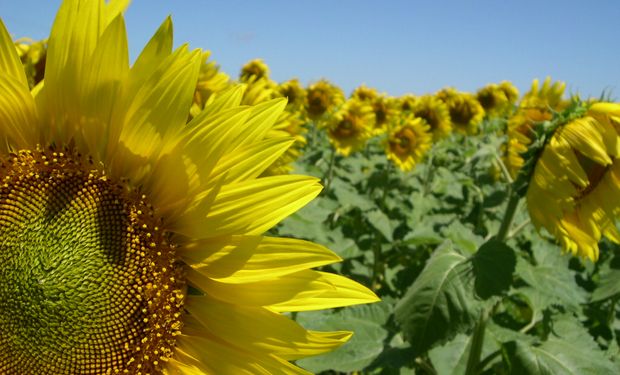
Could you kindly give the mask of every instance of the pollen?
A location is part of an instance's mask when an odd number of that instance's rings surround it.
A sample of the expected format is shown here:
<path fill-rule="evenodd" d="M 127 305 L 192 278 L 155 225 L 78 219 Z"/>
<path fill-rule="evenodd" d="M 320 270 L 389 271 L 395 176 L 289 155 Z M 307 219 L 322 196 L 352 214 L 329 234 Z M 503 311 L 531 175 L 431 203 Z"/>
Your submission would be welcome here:
<path fill-rule="evenodd" d="M 179 319 L 185 293 L 184 278 L 172 244 L 166 231 L 156 231 L 151 229 L 162 225 L 146 198 L 123 183 L 116 183 L 74 151 L 67 149 L 62 151 L 21 151 L 0 160 L 0 215 L 0 374 L 51 374 L 162 373 L 158 359 L 171 357 L 181 323 Z"/>

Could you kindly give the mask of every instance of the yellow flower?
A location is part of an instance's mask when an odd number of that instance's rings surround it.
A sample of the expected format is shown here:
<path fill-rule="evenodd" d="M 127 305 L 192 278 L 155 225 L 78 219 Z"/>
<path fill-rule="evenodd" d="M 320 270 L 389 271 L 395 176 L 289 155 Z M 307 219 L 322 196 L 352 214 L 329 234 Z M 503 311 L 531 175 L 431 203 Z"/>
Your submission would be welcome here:
<path fill-rule="evenodd" d="M 351 96 L 352 99 L 356 99 L 358 100 L 371 102 L 377 98 L 378 96 L 376 89 L 368 87 L 364 84 L 362 84 L 354 90 Z"/>
<path fill-rule="evenodd" d="M 231 85 L 230 79 L 228 75 L 219 71 L 219 66 L 213 61 L 208 60 L 211 53 L 209 50 L 202 53 L 202 61 L 194 94 L 193 104 L 190 110 L 190 113 L 192 118 L 198 115 L 202 110 L 213 94 L 223 91 Z"/>
<path fill-rule="evenodd" d="M 387 130 L 389 125 L 393 120 L 397 114 L 396 102 L 394 98 L 383 95 L 378 95 L 375 99 L 370 102 L 374 112 L 375 116 L 375 121 L 373 122 L 372 133 L 374 135 L 379 135 L 385 133 Z"/>
<path fill-rule="evenodd" d="M 324 79 L 309 86 L 306 92 L 306 111 L 310 119 L 314 120 L 318 120 L 325 114 L 331 111 L 342 104 L 344 101 L 344 95 L 341 89 L 333 85 Z"/>
<path fill-rule="evenodd" d="M 398 98 L 398 102 L 400 106 L 401 111 L 408 112 L 412 111 L 415 106 L 416 103 L 419 98 L 416 96 L 412 94 L 406 94 Z"/>
<path fill-rule="evenodd" d="M 21 61 L 24 66 L 30 88 L 34 88 L 43 78 L 45 68 L 47 49 L 47 40 L 35 41 L 25 38 L 21 39 L 16 41 L 15 44 Z"/>
<path fill-rule="evenodd" d="M 453 130 L 457 131 L 464 134 L 477 134 L 479 125 L 484 117 L 484 110 L 480 104 L 473 95 L 468 93 L 458 92 L 452 88 L 448 88 L 437 93 L 437 97 L 446 103 L 449 112 Z"/>
<path fill-rule="evenodd" d="M 348 339 L 350 332 L 310 332 L 288 318 L 282 312 L 322 309 L 377 300 L 369 290 L 343 277 L 309 269 L 340 260 L 336 255 L 319 245 L 300 240 L 262 236 L 265 231 L 315 197 L 321 188 L 315 178 L 293 175 L 257 178 L 289 145 L 292 140 L 264 138 L 286 104 L 284 100 L 272 100 L 257 106 L 239 106 L 243 89 L 232 88 L 219 94 L 190 123 L 186 123 L 202 60 L 201 51 L 190 51 L 185 44 L 172 52 L 171 21 L 166 20 L 130 68 L 124 20 L 121 13 L 127 1 L 112 2 L 68 0 L 62 4 L 51 31 L 44 84 L 31 93 L 23 67 L 4 24 L 0 21 L 0 179 L 2 257 L 0 263 L 0 374 L 203 374 L 307 373 L 287 361 L 332 350 Z"/>
<path fill-rule="evenodd" d="M 563 99 L 565 83 L 561 82 L 556 82 L 551 85 L 551 80 L 548 76 L 544 82 L 542 88 L 539 88 L 539 81 L 535 79 L 530 90 L 523 97 L 515 113 L 509 118 L 507 134 L 508 138 L 506 145 L 504 147 L 504 162 L 511 175 L 515 177 L 524 162 L 520 154 L 525 151 L 532 140 L 532 131 L 535 124 L 553 119 L 553 111 L 558 112 L 566 108 L 569 102 Z"/>
<path fill-rule="evenodd" d="M 414 168 L 432 146 L 432 137 L 429 126 L 421 119 L 411 116 L 407 116 L 400 125 L 390 130 L 385 147 L 385 151 L 388 158 L 392 161 L 403 171 L 408 171 Z"/>
<path fill-rule="evenodd" d="M 372 129 L 374 121 L 374 113 L 372 107 L 368 104 L 358 100 L 350 99 L 332 116 L 328 120 L 327 125 L 327 130 L 330 142 L 340 154 L 347 156 L 352 152 L 361 149 L 372 135 Z"/>
<path fill-rule="evenodd" d="M 262 59 L 254 59 L 245 64 L 241 70 L 240 79 L 243 83 L 252 77 L 255 77 L 255 79 L 269 78 L 269 69 Z"/>
<path fill-rule="evenodd" d="M 496 117 L 503 116 L 512 109 L 518 96 L 518 91 L 510 82 L 504 81 L 499 84 L 490 84 L 478 90 L 476 97 L 479 102 L 489 117 Z"/>
<path fill-rule="evenodd" d="M 416 117 L 423 119 L 429 127 L 435 141 L 446 137 L 451 134 L 452 130 L 450 116 L 447 105 L 436 97 L 432 95 L 424 95 L 417 99 L 412 109 L 411 113 Z"/>
<path fill-rule="evenodd" d="M 562 125 L 555 131 L 537 162 L 527 192 L 527 204 L 532 221 L 537 228 L 544 227 L 562 244 L 564 250 L 595 261 L 599 255 L 598 243 L 602 235 L 620 244 L 620 233 L 616 230 L 615 222 L 620 213 L 620 159 L 619 161 L 620 103 L 596 103 L 591 105 L 585 114 Z"/>
<path fill-rule="evenodd" d="M 298 79 L 292 79 L 282 83 L 278 85 L 278 90 L 280 95 L 288 100 L 287 106 L 287 110 L 292 111 L 296 111 L 302 108 L 304 104 L 306 96 L 306 92 L 304 88 L 301 84 Z"/>

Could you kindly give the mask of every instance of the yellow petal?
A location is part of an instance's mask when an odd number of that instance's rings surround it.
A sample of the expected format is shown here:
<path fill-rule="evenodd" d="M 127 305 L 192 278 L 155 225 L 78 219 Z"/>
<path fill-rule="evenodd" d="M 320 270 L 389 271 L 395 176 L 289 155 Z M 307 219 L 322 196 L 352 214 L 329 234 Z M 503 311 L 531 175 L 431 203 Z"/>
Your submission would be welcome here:
<path fill-rule="evenodd" d="M 268 280 L 242 284 L 232 284 L 219 282 L 208 278 L 194 270 L 189 270 L 188 275 L 189 281 L 210 295 L 225 302 L 247 306 L 265 306 L 277 312 L 319 310 L 359 304 L 376 302 L 380 300 L 369 290 L 363 286 L 342 276 L 310 270 L 306 270 Z"/>
<path fill-rule="evenodd" d="M 17 83 L 28 89 L 28 84 L 25 72 L 16 50 L 13 42 L 2 20 L 0 18 L 0 76 L 9 76 Z"/>
<path fill-rule="evenodd" d="M 255 236 L 231 236 L 233 237 L 212 241 L 200 241 L 187 248 L 180 248 L 181 256 L 186 262 L 203 275 L 222 282 L 231 283 L 247 283 L 281 276 L 310 268 L 317 267 L 341 261 L 340 257 L 323 246 L 307 241 L 290 238 L 278 238 Z"/>
<path fill-rule="evenodd" d="M 290 319 L 284 316 L 261 307 L 252 307 L 229 304 L 221 302 L 207 296 L 189 296 L 185 305 L 187 309 L 203 326 L 207 330 L 235 346 L 254 352 L 270 353 L 286 360 L 292 360 L 320 354 L 331 351 L 345 343 L 351 336 L 351 332 L 321 332 L 309 331 Z"/>
<path fill-rule="evenodd" d="M 568 141 L 573 148 L 592 160 L 603 166 L 611 164 L 611 160 L 606 151 L 605 143 L 600 132 L 597 128 L 598 121 L 590 117 L 585 117 L 574 120 L 563 127 L 561 130 L 560 136 Z"/>
<path fill-rule="evenodd" d="M 23 85 L 14 78 L 8 75 L 0 76 L 0 128 L 4 137 L 14 146 L 21 148 L 32 147 L 33 144 L 37 142 L 36 133 L 38 126 L 36 109 L 34 101 L 27 87 Z M 2 147 L 6 147 L 6 141 L 1 141 Z"/>

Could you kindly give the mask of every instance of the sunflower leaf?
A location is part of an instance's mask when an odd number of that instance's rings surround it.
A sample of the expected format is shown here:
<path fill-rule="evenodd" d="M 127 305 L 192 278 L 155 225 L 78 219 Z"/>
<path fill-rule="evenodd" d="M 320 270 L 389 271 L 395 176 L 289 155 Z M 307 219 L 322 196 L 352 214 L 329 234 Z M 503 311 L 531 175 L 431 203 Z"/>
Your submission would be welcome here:
<path fill-rule="evenodd" d="M 446 242 L 439 247 L 428 261 L 423 271 L 396 306 L 395 315 L 397 322 L 401 325 L 406 340 L 408 340 L 418 353 L 423 353 L 434 346 L 450 339 L 459 333 L 467 331 L 473 327 L 480 310 L 481 304 L 476 301 L 473 295 L 473 272 L 471 264 L 464 255 L 454 249 L 450 242 Z"/>

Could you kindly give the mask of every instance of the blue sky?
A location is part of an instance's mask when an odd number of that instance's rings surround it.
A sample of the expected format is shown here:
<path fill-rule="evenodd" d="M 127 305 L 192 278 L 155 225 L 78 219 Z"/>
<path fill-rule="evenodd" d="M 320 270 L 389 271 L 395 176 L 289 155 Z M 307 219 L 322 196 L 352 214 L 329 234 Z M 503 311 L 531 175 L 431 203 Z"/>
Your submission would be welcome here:
<path fill-rule="evenodd" d="M 208 49 L 225 72 L 236 77 L 242 65 L 252 58 L 263 58 L 270 67 L 272 78 L 278 82 L 297 76 L 305 84 L 324 77 L 340 86 L 348 93 L 359 84 L 365 83 L 391 95 L 431 93 L 445 86 L 453 86 L 460 90 L 473 91 L 488 83 L 510 80 L 523 92 L 529 87 L 533 78 L 549 76 L 566 82 L 569 91 L 598 97 L 603 90 L 612 91 L 614 99 L 620 99 L 620 4 L 617 0 L 585 2 L 572 0 L 560 1 L 501 0 L 417 1 L 318 0 L 310 1 L 276 0 L 252 1 L 248 0 L 210 1 L 134 0 L 126 14 L 131 54 L 134 58 L 165 17 L 170 14 L 173 18 L 176 45 L 189 41 L 191 47 Z M 14 37 L 44 38 L 48 35 L 59 0 L 23 0 L 0 2 L 0 15 Z"/>

